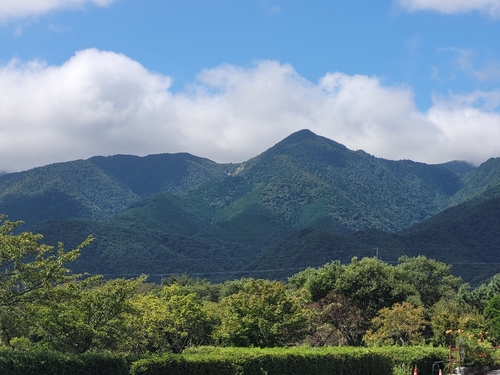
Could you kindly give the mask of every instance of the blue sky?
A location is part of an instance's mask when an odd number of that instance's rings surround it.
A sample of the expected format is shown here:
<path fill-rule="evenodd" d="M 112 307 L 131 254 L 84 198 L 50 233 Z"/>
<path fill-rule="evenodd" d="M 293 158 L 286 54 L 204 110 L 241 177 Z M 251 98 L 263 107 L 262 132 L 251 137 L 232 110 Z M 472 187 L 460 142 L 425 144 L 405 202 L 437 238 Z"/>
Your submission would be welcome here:
<path fill-rule="evenodd" d="M 356 149 L 362 149 L 378 157 L 438 163 L 456 159 L 478 163 L 500 155 L 500 0 L 352 0 L 348 1 L 232 0 L 0 0 L 0 171 L 18 171 L 50 163 L 120 153 L 143 155 L 154 153 L 185 151 L 220 162 L 241 162 L 260 153 L 293 132 L 305 128 Z"/>

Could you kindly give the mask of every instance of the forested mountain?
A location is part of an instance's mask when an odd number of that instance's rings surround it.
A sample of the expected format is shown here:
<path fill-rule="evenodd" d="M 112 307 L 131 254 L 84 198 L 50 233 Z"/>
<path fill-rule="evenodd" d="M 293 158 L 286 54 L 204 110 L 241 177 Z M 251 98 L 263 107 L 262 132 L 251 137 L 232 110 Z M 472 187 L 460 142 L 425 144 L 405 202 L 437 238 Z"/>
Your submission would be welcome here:
<path fill-rule="evenodd" d="M 64 241 L 70 248 L 92 233 L 96 238 L 75 264 L 75 270 L 114 276 L 144 273 L 159 276 L 174 273 L 187 273 L 217 280 L 244 276 L 285 277 L 308 266 L 317 266 L 334 259 L 349 261 L 352 256 L 374 256 L 378 250 L 382 259 L 394 261 L 401 255 L 424 255 L 453 264 L 460 274 L 467 275 L 457 262 L 492 264 L 483 274 L 489 275 L 500 246 L 499 225 L 500 159 L 491 159 L 476 168 L 467 163 L 456 161 L 438 165 L 431 165 L 405 160 L 395 161 L 377 158 L 362 151 L 353 151 L 340 144 L 303 129 L 293 134 L 261 154 L 241 164 L 220 164 L 188 154 L 165 154 L 142 157 L 121 155 L 68 162 L 0 176 L 0 212 L 8 215 L 11 220 L 23 219 L 33 230 L 44 234 L 49 242 Z M 469 272 L 469 279 L 480 277 Z"/>
<path fill-rule="evenodd" d="M 317 267 L 333 259 L 338 259 L 347 264 L 353 256 L 361 257 L 376 256 L 387 262 L 396 263 L 398 258 L 404 255 L 413 256 L 424 255 L 429 258 L 438 259 L 452 266 L 452 272 L 461 276 L 473 285 L 478 285 L 488 278 L 500 272 L 500 263 L 498 259 L 500 245 L 500 183 L 473 199 L 447 209 L 420 223 L 396 233 L 388 233 L 373 229 L 344 234 L 335 234 L 320 229 L 308 228 L 296 232 L 282 240 L 247 268 L 263 276 L 267 274 L 277 279 L 288 277 L 297 269 L 308 267 Z"/>
<path fill-rule="evenodd" d="M 0 175 L 0 212 L 7 214 L 11 220 L 23 220 L 29 226 L 47 219 L 59 219 L 80 218 L 98 220 L 111 219 L 130 207 L 131 204 L 149 196 L 169 191 L 177 192 L 191 188 L 203 182 L 222 178 L 233 171 L 238 165 L 220 164 L 188 154 L 161 154 L 142 157 L 123 155 L 118 155 L 107 157 L 94 157 L 90 159 L 48 165 L 23 172 Z"/>

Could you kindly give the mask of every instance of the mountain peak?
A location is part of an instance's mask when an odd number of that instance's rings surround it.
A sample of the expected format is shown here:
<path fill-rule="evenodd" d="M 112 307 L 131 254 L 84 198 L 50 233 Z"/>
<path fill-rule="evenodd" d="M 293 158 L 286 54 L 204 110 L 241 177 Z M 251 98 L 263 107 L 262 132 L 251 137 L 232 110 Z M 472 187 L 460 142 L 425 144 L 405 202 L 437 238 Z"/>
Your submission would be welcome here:
<path fill-rule="evenodd" d="M 283 141 L 288 140 L 292 140 L 297 141 L 310 139 L 320 137 L 311 131 L 312 130 L 307 129 L 303 129 L 293 133 L 284 139 Z"/>
<path fill-rule="evenodd" d="M 337 149 L 347 150 L 347 148 L 341 144 L 325 137 L 316 134 L 308 129 L 303 129 L 293 133 L 279 142 L 270 149 L 268 150 L 282 150 L 290 146 L 294 146 L 300 144 L 307 143 L 318 146 L 321 144 L 328 144 L 328 148 L 333 146 L 336 150 Z"/>

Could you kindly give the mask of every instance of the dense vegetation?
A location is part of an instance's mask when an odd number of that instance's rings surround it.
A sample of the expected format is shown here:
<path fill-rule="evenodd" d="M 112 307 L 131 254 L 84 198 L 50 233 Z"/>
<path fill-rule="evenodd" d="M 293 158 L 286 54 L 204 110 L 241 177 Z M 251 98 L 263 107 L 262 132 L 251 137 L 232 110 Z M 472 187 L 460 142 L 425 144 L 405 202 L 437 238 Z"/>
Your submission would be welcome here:
<path fill-rule="evenodd" d="M 2 217 L 0 223 L 0 344 L 0 368 L 12 368 L 18 360 L 25 366 L 40 366 L 41 351 L 72 356 L 88 353 L 104 353 L 100 360 L 103 366 L 129 370 L 136 374 L 156 374 L 168 367 L 181 373 L 191 366 L 202 374 L 203 363 L 221 366 L 219 370 L 229 374 L 256 374 L 265 369 L 271 374 L 283 373 L 286 368 L 315 365 L 320 373 L 328 373 L 332 363 L 338 368 L 362 370 L 367 365 L 372 374 L 387 373 L 389 368 L 410 369 L 417 363 L 423 363 L 429 372 L 430 364 L 447 356 L 447 345 L 464 347 L 466 364 L 475 365 L 494 363 L 492 346 L 500 343 L 500 274 L 475 290 L 450 273 L 450 266 L 424 256 L 399 258 L 397 265 L 386 263 L 374 257 L 354 258 L 347 265 L 335 260 L 317 268 L 308 268 L 293 275 L 286 282 L 263 279 L 243 278 L 217 283 L 182 275 L 164 277 L 161 285 L 147 283 L 147 277 L 106 279 L 96 276 L 71 274 L 67 268 L 92 240 L 91 236 L 74 250 L 65 251 L 62 244 L 56 249 L 41 242 L 41 236 L 26 232 L 16 233 L 21 222 L 11 222 Z M 50 363 L 80 366 L 87 357 L 66 357 L 50 354 Z M 277 348 L 298 348 L 285 351 L 239 352 L 220 349 L 232 347 Z M 387 349 L 321 351 L 311 352 L 306 348 L 335 346 Z M 395 347 L 421 347 L 420 352 L 403 350 L 393 351 Z M 425 356 L 425 348 L 439 348 Z M 172 354 L 190 353 L 180 358 Z"/>
<path fill-rule="evenodd" d="M 166 274 L 185 273 L 217 282 L 244 277 L 265 278 L 282 280 L 307 267 L 318 267 L 335 259 L 347 264 L 353 256 L 360 258 L 377 254 L 386 262 L 396 262 L 402 256 L 424 255 L 451 265 L 454 273 L 476 287 L 500 270 L 495 260 L 500 241 L 498 234 L 500 219 L 500 159 L 491 159 L 476 168 L 467 163 L 455 161 L 441 165 L 428 165 L 407 160 L 393 161 L 376 158 L 361 151 L 352 151 L 333 141 L 304 130 L 293 134 L 260 155 L 241 164 L 220 164 L 187 154 L 166 154 L 143 157 L 120 155 L 50 165 L 24 172 L 0 175 L 0 212 L 8 214 L 11 220 L 26 219 L 26 229 L 43 234 L 47 243 L 56 246 L 59 240 L 74 248 L 90 233 L 96 238 L 73 264 L 74 271 L 116 277 L 150 275 L 149 281 L 159 282 Z"/>

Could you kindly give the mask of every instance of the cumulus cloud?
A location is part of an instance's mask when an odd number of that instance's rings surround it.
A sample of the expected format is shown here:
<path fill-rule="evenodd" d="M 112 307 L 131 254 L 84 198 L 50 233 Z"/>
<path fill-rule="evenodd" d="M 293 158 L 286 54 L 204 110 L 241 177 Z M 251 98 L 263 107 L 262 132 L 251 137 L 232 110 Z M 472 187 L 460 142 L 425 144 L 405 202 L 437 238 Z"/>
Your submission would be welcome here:
<path fill-rule="evenodd" d="M 70 8 L 79 8 L 87 4 L 93 4 L 99 6 L 107 6 L 116 0 L 0 0 L 0 19 L 6 20 L 7 19 L 14 19 L 40 15 L 59 9 Z"/>
<path fill-rule="evenodd" d="M 486 92 L 478 92 L 462 95 L 451 95 L 447 97 L 433 97 L 434 106 L 428 111 L 427 118 L 441 128 L 445 136 L 441 145 L 442 153 L 452 159 L 462 159 L 478 164 L 493 156 L 500 156 L 497 151 L 500 138 L 500 115 L 498 111 L 500 107 L 500 91 Z"/>
<path fill-rule="evenodd" d="M 396 0 L 398 5 L 402 8 L 411 12 L 428 10 L 435 11 L 445 14 L 466 13 L 477 11 L 488 14 L 491 18 L 500 18 L 500 0 L 438 0 L 440 1 L 432 0 Z"/>
<path fill-rule="evenodd" d="M 200 72 L 196 80 L 179 93 L 170 91 L 172 78 L 149 71 L 136 61 L 117 53 L 88 49 L 79 52 L 61 66 L 51 66 L 39 61 L 23 62 L 15 60 L 0 68 L 0 171 L 17 171 L 54 162 L 121 153 L 144 155 L 154 153 L 185 151 L 221 162 L 240 162 L 255 156 L 293 132 L 305 128 L 344 144 L 351 149 L 362 149 L 377 156 L 392 159 L 409 159 L 427 162 L 442 162 L 454 159 L 464 159 L 478 163 L 497 154 L 500 141 L 500 92 L 479 92 L 461 96 L 435 97 L 433 107 L 425 114 L 417 110 L 411 88 L 400 86 L 387 86 L 376 77 L 349 75 L 340 72 L 328 73 L 315 84 L 300 76 L 291 65 L 270 61 L 257 62 L 251 68 L 223 65 Z"/>

